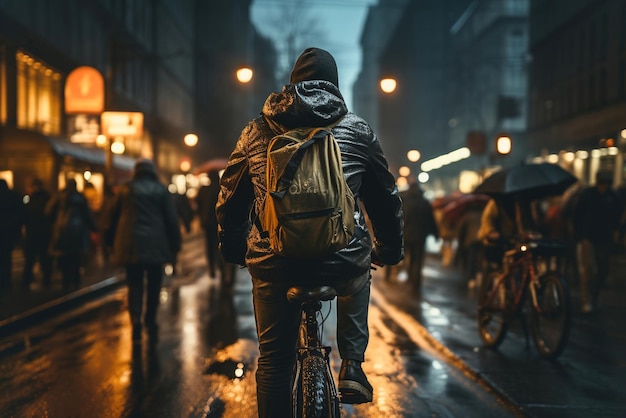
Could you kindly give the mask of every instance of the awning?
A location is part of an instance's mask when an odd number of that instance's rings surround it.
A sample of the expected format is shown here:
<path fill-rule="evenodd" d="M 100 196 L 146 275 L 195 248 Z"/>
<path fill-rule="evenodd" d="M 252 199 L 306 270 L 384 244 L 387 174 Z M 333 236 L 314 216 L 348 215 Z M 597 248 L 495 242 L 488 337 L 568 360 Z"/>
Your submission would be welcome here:
<path fill-rule="evenodd" d="M 104 166 L 105 164 L 105 151 L 99 148 L 92 148 L 72 143 L 63 139 L 51 137 L 46 137 L 47 140 L 55 153 L 61 156 L 68 156 L 86 162 Z M 114 168 L 126 171 L 132 171 L 134 167 L 136 160 L 129 157 L 118 155 L 113 155 L 113 166 Z"/>

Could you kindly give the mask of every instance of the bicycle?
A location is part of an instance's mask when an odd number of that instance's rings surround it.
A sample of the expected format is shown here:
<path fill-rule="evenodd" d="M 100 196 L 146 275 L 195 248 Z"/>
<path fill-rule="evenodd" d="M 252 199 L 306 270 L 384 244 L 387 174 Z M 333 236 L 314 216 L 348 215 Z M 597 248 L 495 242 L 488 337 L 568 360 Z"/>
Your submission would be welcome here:
<path fill-rule="evenodd" d="M 337 389 L 331 369 L 329 356 L 331 351 L 331 346 L 323 346 L 320 337 L 320 326 L 316 316 L 321 313 L 322 301 L 330 301 L 336 297 L 336 289 L 326 286 L 317 287 L 292 287 L 287 290 L 287 299 L 293 303 L 300 303 L 302 312 L 297 349 L 297 357 L 292 380 L 292 418 L 340 418 L 340 401 Z"/>
<path fill-rule="evenodd" d="M 521 317 L 526 340 L 526 347 L 529 347 L 528 329 L 525 311 L 529 313 L 532 334 L 536 349 L 541 356 L 548 359 L 554 359 L 559 356 L 565 347 L 569 334 L 571 322 L 571 307 L 568 284 L 557 270 L 548 270 L 542 274 L 537 273 L 537 263 L 543 257 L 548 258 L 560 255 L 567 248 L 564 244 L 528 235 L 515 245 L 513 249 L 505 252 L 502 271 L 489 271 L 483 278 L 479 288 L 478 299 L 478 325 L 480 337 L 487 347 L 497 348 L 505 338 L 511 319 L 516 316 Z M 530 303 L 526 302 L 530 293 Z"/>

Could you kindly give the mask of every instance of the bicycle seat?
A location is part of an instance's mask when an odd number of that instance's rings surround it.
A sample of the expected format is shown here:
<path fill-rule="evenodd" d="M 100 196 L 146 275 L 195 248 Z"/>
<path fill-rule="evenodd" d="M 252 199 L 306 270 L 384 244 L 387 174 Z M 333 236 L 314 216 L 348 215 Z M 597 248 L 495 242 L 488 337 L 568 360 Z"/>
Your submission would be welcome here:
<path fill-rule="evenodd" d="M 322 301 L 326 301 L 331 300 L 335 298 L 337 294 L 335 289 L 331 287 L 327 286 L 307 287 L 299 287 L 295 286 L 288 289 L 287 294 L 287 299 L 291 302 L 301 302 L 318 300 Z"/>

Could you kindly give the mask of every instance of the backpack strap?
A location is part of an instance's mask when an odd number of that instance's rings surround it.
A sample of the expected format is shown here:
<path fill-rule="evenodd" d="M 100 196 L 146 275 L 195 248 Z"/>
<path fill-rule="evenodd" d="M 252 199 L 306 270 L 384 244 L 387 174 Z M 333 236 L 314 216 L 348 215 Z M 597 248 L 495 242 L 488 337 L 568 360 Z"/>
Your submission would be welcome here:
<path fill-rule="evenodd" d="M 296 171 L 302 160 L 305 152 L 309 148 L 318 141 L 325 138 L 330 132 L 327 128 L 315 128 L 308 136 L 307 140 L 301 145 L 288 162 L 282 175 L 278 182 L 278 191 L 270 193 L 275 198 L 282 199 L 286 193 L 288 187 L 295 175 Z"/>

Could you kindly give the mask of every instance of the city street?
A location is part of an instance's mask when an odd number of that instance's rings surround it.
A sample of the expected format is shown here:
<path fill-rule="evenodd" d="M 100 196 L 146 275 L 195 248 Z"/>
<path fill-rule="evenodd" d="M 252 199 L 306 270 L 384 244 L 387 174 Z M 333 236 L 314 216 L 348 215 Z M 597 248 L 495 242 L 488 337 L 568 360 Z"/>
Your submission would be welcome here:
<path fill-rule="evenodd" d="M 234 289 L 222 289 L 219 280 L 206 276 L 201 239 L 187 241 L 181 260 L 183 274 L 166 280 L 161 295 L 159 343 L 151 344 L 144 335 L 143 345 L 133 348 L 125 300 L 126 289 L 119 286 L 91 301 L 0 340 L 0 370 L 2 374 L 0 406 L 4 416 L 25 417 L 105 416 L 188 417 L 255 417 L 256 409 L 254 374 L 257 352 L 249 275 L 245 269 L 239 269 Z M 623 402 L 625 382 L 624 365 L 619 356 L 626 349 L 625 334 L 617 316 L 610 319 L 611 305 L 594 317 L 583 318 L 576 314 L 571 340 L 563 355 L 554 363 L 539 358 L 532 348 L 525 351 L 523 333 L 513 328 L 499 351 L 482 349 L 475 322 L 472 294 L 454 271 L 438 265 L 439 257 L 430 255 L 426 268 L 425 297 L 420 301 L 410 295 L 407 284 L 395 278 L 387 284 L 380 270 L 374 272 L 370 320 L 371 339 L 363 366 L 375 389 L 374 403 L 356 406 L 344 405 L 342 415 L 348 417 L 483 417 L 522 416 L 553 417 L 621 417 L 626 413 Z M 324 328 L 325 342 L 335 348 L 333 308 Z M 337 374 L 340 363 L 336 349 L 332 354 L 333 369 Z"/>

